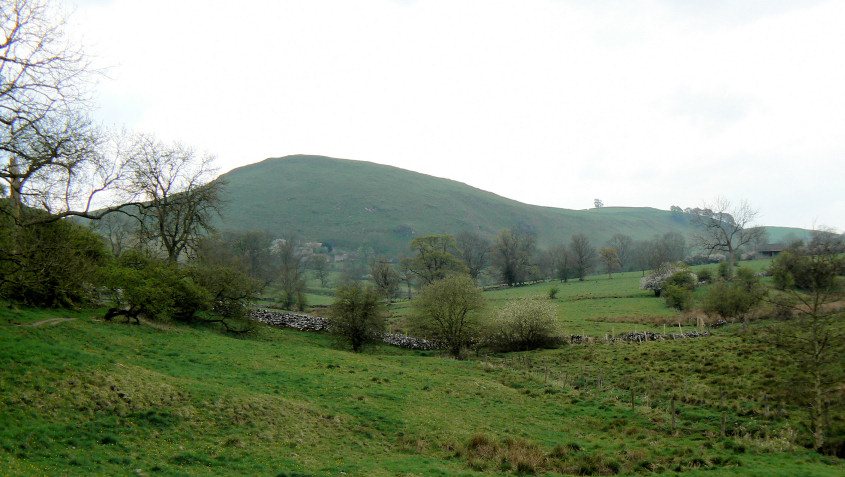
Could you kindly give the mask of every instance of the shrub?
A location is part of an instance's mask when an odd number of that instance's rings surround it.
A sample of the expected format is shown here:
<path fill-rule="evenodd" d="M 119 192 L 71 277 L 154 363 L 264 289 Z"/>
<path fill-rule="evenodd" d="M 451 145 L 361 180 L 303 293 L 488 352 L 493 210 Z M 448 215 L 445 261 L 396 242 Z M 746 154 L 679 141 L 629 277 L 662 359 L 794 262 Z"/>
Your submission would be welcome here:
<path fill-rule="evenodd" d="M 192 321 L 196 319 L 223 324 L 227 331 L 244 332 L 252 328 L 253 324 L 248 318 L 248 304 L 257 297 L 262 284 L 236 269 L 222 266 L 208 267 L 195 265 L 184 266 L 155 259 L 133 249 L 123 253 L 118 261 L 104 271 L 103 277 L 114 303 L 104 317 L 108 320 L 118 316 L 125 316 L 138 322 L 140 317 L 161 321 L 169 320 Z M 231 326 L 231 319 L 240 322 L 236 328 Z M 200 311 L 212 314 L 199 315 Z"/>
<path fill-rule="evenodd" d="M 462 274 L 453 274 L 425 286 L 413 303 L 414 311 L 410 318 L 410 324 L 413 329 L 425 336 L 433 337 L 444 344 L 453 357 L 460 357 L 461 350 L 479 337 L 481 332 L 481 324 L 479 314 L 485 303 L 484 298 L 471 276 Z"/>
<path fill-rule="evenodd" d="M 206 302 L 205 290 L 199 286 L 177 265 L 147 257 L 141 252 L 131 250 L 123 253 L 117 263 L 105 271 L 104 278 L 113 299 L 115 306 L 109 309 L 105 317 L 108 321 L 116 316 L 123 315 L 138 321 L 140 316 L 159 321 L 170 319 L 189 321 L 199 309 L 209 308 L 210 304 Z"/>
<path fill-rule="evenodd" d="M 258 280 L 235 268 L 224 266 L 202 266 L 194 265 L 186 268 L 186 273 L 196 284 L 204 289 L 210 306 L 209 310 L 225 318 L 240 320 L 248 319 L 248 307 L 257 297 L 262 288 L 262 283 Z"/>
<path fill-rule="evenodd" d="M 727 262 L 722 262 L 718 264 L 717 273 L 720 278 L 724 280 L 729 280 L 732 278 L 731 275 L 730 264 Z"/>
<path fill-rule="evenodd" d="M 673 274 L 666 279 L 663 286 L 675 286 L 689 289 L 690 290 L 694 289 L 698 281 L 697 275 L 688 269 L 684 269 Z"/>
<path fill-rule="evenodd" d="M 717 314 L 725 318 L 742 318 L 746 330 L 748 326 L 748 315 L 762 300 L 766 292 L 765 288 L 751 271 L 747 269 L 740 269 L 737 276 L 738 279 L 732 282 L 721 281 L 713 285 L 704 299 L 703 308 L 704 312 L 710 316 Z"/>
<path fill-rule="evenodd" d="M 557 341 L 556 331 L 557 325 L 557 311 L 553 305 L 544 300 L 535 298 L 522 298 L 508 303 L 498 311 L 496 317 L 489 326 L 488 333 L 489 344 L 495 348 L 506 351 L 513 351 L 535 349 L 541 347 L 553 346 Z"/>
<path fill-rule="evenodd" d="M 698 277 L 699 281 L 706 283 L 711 283 L 713 279 L 713 275 L 712 270 L 708 268 L 705 268 L 698 271 Z"/>
<path fill-rule="evenodd" d="M 559 292 L 560 291 L 558 287 L 554 286 L 553 286 L 548 290 L 548 295 L 549 299 L 556 299 Z"/>
<path fill-rule="evenodd" d="M 96 297 L 96 280 L 98 268 L 106 263 L 108 254 L 101 238 L 88 229 L 65 221 L 58 221 L 24 227 L 15 227 L 0 211 L 0 297 L 38 307 L 69 307 L 92 304 Z"/>
<path fill-rule="evenodd" d="M 640 284 L 640 289 L 654 290 L 655 296 L 661 296 L 661 293 L 668 279 L 672 276 L 673 283 L 697 283 L 697 277 L 687 266 L 682 263 L 665 263 L 656 269 L 647 276 L 642 278 Z M 689 275 L 685 278 L 681 275 Z"/>
<path fill-rule="evenodd" d="M 668 285 L 662 290 L 662 294 L 668 307 L 683 311 L 689 310 L 693 304 L 693 294 L 691 289 L 685 286 L 673 285 Z"/>
<path fill-rule="evenodd" d="M 346 284 L 335 291 L 336 298 L 330 311 L 331 321 L 331 332 L 344 342 L 349 344 L 354 352 L 359 352 L 365 344 L 378 341 L 379 334 L 384 332 L 386 325 L 384 315 L 378 302 L 380 296 L 376 290 L 370 287 L 364 288 L 356 284 Z"/>

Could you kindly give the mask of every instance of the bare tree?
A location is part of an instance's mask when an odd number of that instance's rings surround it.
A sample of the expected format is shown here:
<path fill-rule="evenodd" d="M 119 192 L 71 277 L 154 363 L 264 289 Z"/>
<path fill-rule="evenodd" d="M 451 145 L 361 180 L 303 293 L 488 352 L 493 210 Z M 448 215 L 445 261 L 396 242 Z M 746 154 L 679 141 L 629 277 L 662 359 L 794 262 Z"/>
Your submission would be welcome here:
<path fill-rule="evenodd" d="M 531 265 L 531 259 L 535 249 L 536 239 L 535 235 L 517 228 L 503 229 L 495 239 L 492 252 L 494 265 L 499 268 L 502 280 L 510 286 L 524 283 L 529 277 Z"/>
<path fill-rule="evenodd" d="M 177 261 L 182 253 L 192 250 L 202 235 L 213 230 L 213 220 L 219 215 L 222 188 L 226 185 L 219 180 L 213 180 L 216 170 L 213 166 L 214 157 L 206 154 L 200 155 L 190 148 L 180 144 L 165 144 L 151 136 L 141 134 L 136 136 L 129 157 L 129 166 L 132 170 L 131 185 L 142 202 L 127 210 L 138 219 L 141 239 L 155 243 L 164 250 L 167 260 L 172 263 Z"/>
<path fill-rule="evenodd" d="M 287 234 L 282 238 L 274 240 L 271 246 L 271 253 L 279 259 L 279 280 L 282 291 L 281 301 L 284 307 L 291 309 L 295 306 L 301 311 L 305 306 L 305 299 L 306 283 L 304 267 L 304 257 L 297 249 L 297 241 L 294 234 Z"/>
<path fill-rule="evenodd" d="M 550 248 L 548 252 L 552 255 L 554 269 L 556 278 L 564 282 L 568 282 L 570 271 L 572 264 L 571 254 L 566 245 L 562 244 L 558 244 Z"/>
<path fill-rule="evenodd" d="M 329 272 L 329 261 L 325 254 L 316 254 L 309 258 L 308 265 L 313 270 L 315 275 L 320 281 L 321 286 L 325 288 L 328 284 Z"/>
<path fill-rule="evenodd" d="M 120 159 L 119 146 L 101 133 L 86 116 L 89 101 L 88 88 L 93 71 L 81 49 L 68 41 L 64 33 L 65 21 L 46 0 L 13 0 L 0 6 L 0 177 L 9 195 L 9 208 L 2 210 L 11 217 L 16 227 L 48 222 L 72 215 L 97 218 L 114 209 L 121 197 L 101 193 L 118 187 L 124 177 L 125 165 Z M 49 214 L 26 214 L 29 208 L 45 209 Z"/>
<path fill-rule="evenodd" d="M 491 247 L 490 241 L 486 239 L 476 232 L 470 231 L 464 231 L 459 233 L 455 236 L 455 240 L 458 251 L 458 257 L 463 260 L 467 267 L 470 275 L 473 279 L 477 280 L 481 272 L 489 263 Z"/>
<path fill-rule="evenodd" d="M 612 272 L 620 268 L 618 256 L 616 249 L 607 247 L 606 248 L 602 248 L 599 252 L 600 259 L 604 265 L 609 277 L 612 278 Z"/>
<path fill-rule="evenodd" d="M 634 251 L 634 240 L 628 235 L 617 233 L 607 242 L 607 247 L 616 249 L 619 263 L 620 269 L 624 271 L 630 266 L 633 259 Z"/>
<path fill-rule="evenodd" d="M 373 281 L 379 294 L 387 300 L 387 304 L 390 305 L 394 296 L 398 293 L 400 280 L 400 276 L 388 258 L 384 257 L 380 257 L 371 261 L 370 268 L 370 274 Z"/>
<path fill-rule="evenodd" d="M 570 247 L 575 268 L 578 274 L 579 280 L 583 281 L 587 273 L 595 263 L 596 257 L 596 251 L 585 234 L 576 234 L 572 236 Z"/>
<path fill-rule="evenodd" d="M 726 198 L 717 197 L 712 204 L 705 203 L 701 209 L 692 216 L 692 223 L 696 230 L 692 235 L 694 244 L 699 248 L 709 252 L 722 251 L 728 255 L 730 276 L 733 276 L 735 253 L 738 249 L 757 240 L 764 230 L 754 224 L 758 211 L 750 206 L 746 201 L 742 201 L 739 205 L 735 206 Z"/>

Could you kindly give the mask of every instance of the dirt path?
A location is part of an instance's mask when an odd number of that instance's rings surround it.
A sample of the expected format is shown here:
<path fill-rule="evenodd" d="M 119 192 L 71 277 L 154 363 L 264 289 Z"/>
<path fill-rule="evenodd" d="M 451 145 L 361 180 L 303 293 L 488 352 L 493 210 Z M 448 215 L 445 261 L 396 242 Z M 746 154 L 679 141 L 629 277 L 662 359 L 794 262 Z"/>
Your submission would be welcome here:
<path fill-rule="evenodd" d="M 50 319 L 43 320 L 36 322 L 23 324 L 11 325 L 16 327 L 23 326 L 30 326 L 35 327 L 33 326 L 52 325 L 57 324 L 66 321 L 71 321 L 77 318 L 52 318 Z"/>

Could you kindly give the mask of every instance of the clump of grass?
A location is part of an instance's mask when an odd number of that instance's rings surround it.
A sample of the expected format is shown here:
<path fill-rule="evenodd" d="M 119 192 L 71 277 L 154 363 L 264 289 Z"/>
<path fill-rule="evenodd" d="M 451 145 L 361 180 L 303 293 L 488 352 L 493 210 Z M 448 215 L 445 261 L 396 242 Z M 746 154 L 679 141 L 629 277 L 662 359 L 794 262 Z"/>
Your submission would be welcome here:
<path fill-rule="evenodd" d="M 547 454 L 537 445 L 525 439 L 516 439 L 508 438 L 501 441 L 493 441 L 483 434 L 475 434 L 468 441 L 464 450 L 464 455 L 469 466 L 476 469 L 481 469 L 498 465 L 499 469 L 505 471 L 515 469 L 518 474 L 533 474 L 541 470 L 549 470 Z"/>

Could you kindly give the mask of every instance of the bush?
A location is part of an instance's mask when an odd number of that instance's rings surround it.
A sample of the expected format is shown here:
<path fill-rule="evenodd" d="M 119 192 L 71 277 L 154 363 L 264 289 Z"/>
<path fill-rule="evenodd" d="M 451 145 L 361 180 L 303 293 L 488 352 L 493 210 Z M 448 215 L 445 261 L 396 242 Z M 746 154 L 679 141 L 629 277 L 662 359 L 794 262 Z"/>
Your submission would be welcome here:
<path fill-rule="evenodd" d="M 673 283 L 697 283 L 697 277 L 687 266 L 682 263 L 665 263 L 656 269 L 647 276 L 642 278 L 640 284 L 640 289 L 649 290 L 653 290 L 656 296 L 661 296 L 661 293 L 668 279 L 672 276 Z M 688 277 L 680 276 L 683 274 L 688 275 Z"/>
<path fill-rule="evenodd" d="M 424 336 L 433 337 L 444 344 L 453 357 L 460 357 L 461 350 L 479 338 L 481 331 L 481 323 L 479 314 L 486 302 L 470 275 L 454 274 L 425 286 L 413 303 L 414 311 L 410 318 L 410 324 L 413 329 Z"/>
<path fill-rule="evenodd" d="M 730 264 L 727 262 L 722 262 L 718 264 L 717 273 L 720 278 L 724 280 L 730 280 L 731 278 Z"/>
<path fill-rule="evenodd" d="M 92 304 L 96 299 L 98 269 L 107 262 L 108 253 L 101 238 L 88 229 L 64 220 L 17 228 L 8 220 L 1 220 L 0 225 L 0 297 L 32 306 L 45 307 L 69 307 Z"/>
<path fill-rule="evenodd" d="M 196 265 L 184 266 L 159 260 L 145 255 L 141 252 L 131 250 L 123 253 L 119 260 L 103 272 L 103 279 L 111 293 L 114 306 L 107 311 L 105 318 L 109 320 L 118 316 L 125 316 L 138 322 L 140 317 L 158 321 L 174 320 L 188 322 L 199 318 L 203 321 L 221 323 L 228 331 L 243 332 L 252 328 L 252 322 L 248 320 L 248 306 L 257 296 L 262 284 L 236 269 L 222 266 L 206 267 Z M 225 320 L 235 320 L 240 323 L 235 327 Z M 198 315 L 202 311 L 213 315 Z"/>
<path fill-rule="evenodd" d="M 520 351 L 556 345 L 558 339 L 556 335 L 557 321 L 557 311 L 553 305 L 544 300 L 535 298 L 522 298 L 508 303 L 498 311 L 495 320 L 489 325 L 488 334 L 488 342 L 492 347 L 504 351 Z"/>
<path fill-rule="evenodd" d="M 710 316 L 717 314 L 725 318 L 741 318 L 747 330 L 748 325 L 748 315 L 762 300 L 766 292 L 765 288 L 757 277 L 748 269 L 740 269 L 737 275 L 738 279 L 732 282 L 720 281 L 713 285 L 704 299 L 703 308 L 704 312 Z"/>
<path fill-rule="evenodd" d="M 262 283 L 258 280 L 235 268 L 227 266 L 205 266 L 193 265 L 186 269 L 187 276 L 195 283 L 204 289 L 210 305 L 210 311 L 225 318 L 243 320 L 248 318 L 249 305 L 254 302 L 262 288 Z"/>
<path fill-rule="evenodd" d="M 664 287 L 672 286 L 689 289 L 690 290 L 694 289 L 698 282 L 698 278 L 696 274 L 687 269 L 684 269 L 673 274 L 665 280 Z"/>
<path fill-rule="evenodd" d="M 664 298 L 667 306 L 681 311 L 685 311 L 691 309 L 693 305 L 693 294 L 691 289 L 685 286 L 673 285 L 667 285 L 662 291 L 662 295 Z"/>
<path fill-rule="evenodd" d="M 697 274 L 699 281 L 706 283 L 711 283 L 713 280 L 713 275 L 712 270 L 708 268 L 706 268 L 699 270 Z"/>
<path fill-rule="evenodd" d="M 378 341 L 379 334 L 384 332 L 386 328 L 386 322 L 381 308 L 378 302 L 379 294 L 372 287 L 363 288 L 356 284 L 346 284 L 335 291 L 336 298 L 330 311 L 331 321 L 331 332 L 344 342 L 349 344 L 354 352 L 359 352 L 365 344 Z"/>
<path fill-rule="evenodd" d="M 115 306 L 109 309 L 105 316 L 107 320 L 123 315 L 138 322 L 140 317 L 161 321 L 172 319 L 188 321 L 201 309 L 210 308 L 210 303 L 207 299 L 205 290 L 194 282 L 177 264 L 172 264 L 149 257 L 138 251 L 131 250 L 123 253 L 117 263 L 104 271 L 104 279 L 113 299 Z"/>
<path fill-rule="evenodd" d="M 559 292 L 560 291 L 558 287 L 554 286 L 553 286 L 548 290 L 548 295 L 549 299 L 556 299 Z"/>

